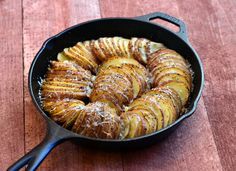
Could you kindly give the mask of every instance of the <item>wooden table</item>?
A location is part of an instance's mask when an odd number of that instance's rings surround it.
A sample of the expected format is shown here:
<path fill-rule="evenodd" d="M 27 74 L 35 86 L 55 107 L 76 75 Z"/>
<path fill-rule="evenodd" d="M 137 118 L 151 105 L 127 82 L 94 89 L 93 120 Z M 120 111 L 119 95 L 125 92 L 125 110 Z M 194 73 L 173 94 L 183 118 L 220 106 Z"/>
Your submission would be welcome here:
<path fill-rule="evenodd" d="M 141 170 L 189 170 L 193 171 L 228 170 L 236 170 L 236 61 L 236 0 L 184 0 L 128 0 L 78 0 L 37 1 L 27 0 L 0 0 L 0 48 L 2 52 L 0 58 L 0 110 L 0 170 L 5 170 L 13 162 L 30 150 L 41 141 L 45 133 L 45 124 L 33 105 L 28 92 L 27 77 L 31 62 L 44 40 L 68 27 L 78 23 L 92 19 L 104 17 L 131 17 L 157 11 L 162 11 L 185 21 L 188 27 L 188 33 L 190 41 L 202 59 L 205 71 L 205 88 L 196 113 L 188 119 L 170 136 L 164 141 L 148 148 L 130 152 L 107 152 L 85 148 L 67 141 L 52 151 L 38 170 Z"/>

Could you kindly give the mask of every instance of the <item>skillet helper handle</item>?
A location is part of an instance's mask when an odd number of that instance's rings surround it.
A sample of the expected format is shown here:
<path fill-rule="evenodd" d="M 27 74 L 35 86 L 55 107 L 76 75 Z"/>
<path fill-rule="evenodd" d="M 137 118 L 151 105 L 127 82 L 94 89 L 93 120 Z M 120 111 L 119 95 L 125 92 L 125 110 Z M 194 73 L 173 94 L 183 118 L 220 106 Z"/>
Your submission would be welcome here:
<path fill-rule="evenodd" d="M 179 27 L 179 31 L 176 34 L 183 39 L 183 40 L 188 41 L 187 31 L 185 23 L 181 20 L 167 14 L 160 12 L 153 12 L 155 13 L 151 13 L 146 15 L 136 17 L 134 18 L 139 20 L 146 21 L 150 21 L 156 19 L 161 19 L 165 21 L 169 22 Z"/>
<path fill-rule="evenodd" d="M 48 130 L 47 134 L 42 142 L 25 155 L 8 168 L 8 171 L 17 171 L 24 167 L 24 166 L 28 166 L 26 168 L 27 171 L 35 171 L 39 166 L 52 149 L 62 142 L 65 140 L 65 137 L 63 137 L 57 136 L 59 131 L 57 131 L 51 128 L 48 128 Z M 56 131 L 56 134 L 54 131 L 54 134 L 52 130 Z"/>

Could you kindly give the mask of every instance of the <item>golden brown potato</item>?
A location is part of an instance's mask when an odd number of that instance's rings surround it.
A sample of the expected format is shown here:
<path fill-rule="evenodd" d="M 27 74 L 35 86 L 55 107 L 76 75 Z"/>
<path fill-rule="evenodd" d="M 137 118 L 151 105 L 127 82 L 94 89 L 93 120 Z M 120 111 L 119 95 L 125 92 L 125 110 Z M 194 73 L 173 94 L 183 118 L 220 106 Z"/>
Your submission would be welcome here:
<path fill-rule="evenodd" d="M 82 67 L 87 70 L 92 70 L 95 74 L 98 66 L 98 62 L 91 52 L 85 47 L 83 43 L 79 42 L 74 46 L 69 48 L 66 48 L 62 51 L 64 52 L 59 53 L 57 57 L 59 61 L 63 62 L 64 61 L 71 60 L 73 61 Z"/>
<path fill-rule="evenodd" d="M 90 45 L 93 53 L 94 53 L 97 58 L 101 61 L 105 61 L 115 56 L 120 57 L 127 58 L 131 58 L 128 46 L 130 41 L 131 40 L 120 37 L 102 37 L 104 38 L 100 38 L 97 40 L 92 41 Z"/>
<path fill-rule="evenodd" d="M 96 40 L 90 40 L 82 42 L 78 42 L 74 47 L 66 48 L 57 57 L 59 62 L 53 61 L 42 84 L 41 92 L 43 109 L 48 112 L 51 118 L 66 128 L 85 136 L 108 139 L 120 139 L 137 137 L 155 132 L 162 129 L 175 122 L 184 111 L 189 98 L 192 87 L 192 73 L 189 63 L 179 54 L 176 51 L 166 48 L 163 44 L 154 42 L 144 38 L 138 38 L 134 37 L 130 39 L 119 37 L 103 37 Z M 89 102 L 86 106 L 82 100 L 86 98 L 86 104 L 89 97 Z M 96 74 L 96 77 L 92 76 L 91 72 Z"/>
<path fill-rule="evenodd" d="M 150 54 L 162 48 L 164 48 L 164 45 L 159 43 L 156 43 L 144 38 L 135 38 L 135 37 L 131 39 L 129 45 L 130 53 L 131 53 L 133 58 L 134 58 L 138 61 L 143 64 L 146 64 Z"/>
<path fill-rule="evenodd" d="M 134 93 L 134 98 L 141 95 L 146 89 L 148 86 L 147 82 L 148 78 L 148 74 L 147 71 L 144 66 L 140 65 L 136 60 L 129 58 L 124 58 L 114 57 L 108 60 L 99 67 L 99 73 L 101 73 L 103 71 L 109 71 L 111 67 L 114 68 L 120 68 L 127 73 L 125 74 L 129 76 L 130 76 L 132 80 L 133 89 Z"/>
<path fill-rule="evenodd" d="M 73 131 L 81 135 L 98 138 L 109 139 L 116 139 L 122 136 L 122 129 L 123 129 L 121 120 L 120 120 L 115 109 L 110 107 L 107 103 L 97 102 L 93 103 L 91 103 L 81 110 L 73 126 L 72 131 Z"/>
<path fill-rule="evenodd" d="M 188 100 L 190 93 L 190 91 L 185 83 L 180 81 L 169 81 L 165 83 L 162 86 L 164 87 L 171 88 L 177 92 L 181 100 L 183 107 L 185 106 Z"/>
<path fill-rule="evenodd" d="M 126 109 L 127 110 L 120 115 L 125 125 L 124 138 L 132 138 L 151 133 L 161 129 L 173 123 L 178 117 L 181 111 L 182 107 L 181 100 L 178 94 L 173 90 L 169 88 L 163 87 L 159 87 L 161 88 L 156 88 L 149 91 L 145 93 L 139 98 L 133 101 Z"/>
<path fill-rule="evenodd" d="M 130 101 L 140 95 L 146 90 L 147 86 L 147 73 L 146 69 L 135 60 L 130 58 L 124 58 L 114 57 L 109 59 L 99 67 L 99 71 L 96 79 L 94 83 L 94 87 L 92 92 L 90 98 L 92 102 L 99 101 L 108 101 L 114 105 L 119 111 L 123 105 L 127 105 Z"/>
<path fill-rule="evenodd" d="M 61 62 L 52 61 L 51 66 L 48 71 L 46 75 L 46 77 L 42 84 L 41 90 L 41 94 L 43 99 L 60 99 L 69 98 L 78 99 L 82 99 L 88 96 L 88 95 L 91 91 L 92 83 L 92 76 L 90 72 L 85 70 L 76 64 L 71 62 Z"/>
<path fill-rule="evenodd" d="M 152 77 L 152 83 L 153 87 L 163 87 L 172 88 L 179 96 L 181 100 L 183 106 L 182 107 L 187 103 L 190 92 L 192 88 L 192 76 L 189 64 L 185 60 L 182 56 L 175 51 L 174 50 L 166 49 L 163 48 L 151 54 L 149 57 L 147 65 L 151 73 Z"/>
<path fill-rule="evenodd" d="M 84 102 L 80 100 L 70 99 L 64 99 L 62 100 L 44 100 L 42 106 L 45 111 L 49 113 L 50 117 L 55 121 L 62 125 L 62 126 L 66 128 L 70 128 L 74 123 L 80 112 L 80 110 L 84 108 L 85 106 Z"/>
<path fill-rule="evenodd" d="M 122 107 L 122 105 L 127 104 L 133 97 L 132 81 L 130 76 L 121 69 L 116 67 L 112 67 L 99 73 L 94 83 L 94 87 L 90 96 L 90 98 L 92 102 L 97 101 L 104 100 L 104 98 L 107 100 L 112 99 L 111 101 L 115 106 L 119 106 Z"/>

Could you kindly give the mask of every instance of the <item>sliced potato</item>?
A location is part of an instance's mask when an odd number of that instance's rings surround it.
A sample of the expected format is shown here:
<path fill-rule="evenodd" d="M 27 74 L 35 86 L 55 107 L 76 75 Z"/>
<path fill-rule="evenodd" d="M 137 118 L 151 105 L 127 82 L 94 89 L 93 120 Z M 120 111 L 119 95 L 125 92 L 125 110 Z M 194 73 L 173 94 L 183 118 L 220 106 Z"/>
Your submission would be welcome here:
<path fill-rule="evenodd" d="M 100 66 L 99 71 L 101 70 L 105 70 L 106 69 L 110 66 L 121 66 L 123 64 L 131 64 L 139 66 L 141 65 L 135 60 L 130 58 L 122 58 L 118 57 L 114 57 L 108 60 Z"/>
<path fill-rule="evenodd" d="M 187 86 L 190 91 L 191 89 L 191 83 L 189 83 L 188 79 L 186 77 L 176 73 L 169 73 L 171 74 L 167 74 L 163 76 L 156 80 L 155 81 L 154 85 L 158 86 L 157 87 L 161 86 L 167 82 L 172 81 L 177 81 L 184 82 L 186 86 Z"/>
<path fill-rule="evenodd" d="M 91 91 L 92 84 L 91 80 L 92 76 L 91 73 L 85 70 L 79 66 L 74 63 L 68 62 L 59 62 L 53 61 L 52 63 L 51 61 L 51 66 L 48 71 L 46 75 L 46 79 L 43 81 L 41 89 L 42 98 L 51 99 L 58 99 L 69 98 L 82 99 L 86 97 L 87 97 L 89 91 Z"/>
<path fill-rule="evenodd" d="M 116 54 L 115 56 L 121 57 L 125 57 L 125 53 L 124 55 L 121 49 L 120 50 L 119 40 L 122 38 L 118 37 L 114 37 L 112 38 L 111 38 L 110 42 L 111 42 Z"/>
<path fill-rule="evenodd" d="M 65 61 L 70 61 L 72 59 L 66 56 L 62 54 L 64 53 L 58 53 L 57 57 L 58 61 L 64 62 Z"/>
<path fill-rule="evenodd" d="M 165 68 L 160 71 L 159 70 L 155 70 L 151 73 L 155 76 L 154 81 L 154 85 L 155 87 L 158 82 L 157 81 L 162 77 L 168 74 L 177 74 L 181 75 L 181 76 L 186 78 L 187 82 L 187 84 L 189 84 L 190 85 L 192 77 L 191 79 L 191 75 L 190 75 L 183 70 L 179 68 L 173 67 L 169 67 L 171 68 Z"/>
<path fill-rule="evenodd" d="M 169 108 L 170 112 L 170 116 L 168 125 L 169 124 L 170 124 L 174 122 L 178 116 L 178 111 L 179 113 L 178 109 L 175 108 L 178 107 L 176 102 L 174 101 L 177 100 L 173 98 L 169 92 L 168 94 L 166 90 L 165 92 L 162 88 L 156 88 L 154 89 L 153 89 L 145 94 L 144 93 L 144 97 L 149 95 L 153 95 L 155 97 L 159 99 L 161 99 L 165 101 L 165 105 Z M 159 104 L 161 105 L 160 102 Z"/>
<path fill-rule="evenodd" d="M 156 131 L 157 130 L 157 126 L 156 117 L 151 114 L 150 114 L 148 110 L 140 110 L 140 111 L 147 122 L 149 126 L 145 134 L 149 134 Z"/>
<path fill-rule="evenodd" d="M 130 40 L 128 39 L 126 39 L 122 38 L 123 44 L 124 49 L 123 47 L 124 51 L 125 49 L 125 53 L 128 58 L 133 58 L 132 54 L 129 49 Z"/>
<path fill-rule="evenodd" d="M 82 102 L 84 101 L 70 99 L 72 100 L 63 99 L 65 100 L 44 100 L 43 103 L 43 109 L 49 113 L 53 120 L 54 120 L 60 124 L 64 125 L 63 126 L 63 127 L 68 128 L 73 125 L 73 124 L 79 113 L 79 111 L 86 105 Z"/>
<path fill-rule="evenodd" d="M 178 94 L 172 89 L 164 87 L 159 87 L 158 90 L 159 91 L 166 94 L 167 95 L 168 95 L 171 100 L 176 111 L 175 115 L 174 116 L 174 120 L 176 120 L 179 116 L 179 115 L 181 112 L 183 106 L 182 105 L 181 99 L 180 98 Z"/>
<path fill-rule="evenodd" d="M 82 108 L 80 115 L 78 116 L 72 129 L 75 132 L 86 136 L 98 138 L 114 139 L 119 137 L 120 135 L 120 127 L 119 129 L 121 123 L 119 118 L 117 115 L 116 110 L 112 108 L 105 103 L 99 102 L 95 102 L 97 103 L 91 103 L 87 105 L 83 110 Z"/>
<path fill-rule="evenodd" d="M 99 60 L 102 61 L 106 60 L 106 56 L 103 51 L 103 50 L 100 46 L 100 44 L 98 40 L 95 40 L 91 41 L 91 45 L 90 43 L 92 51 Z"/>
<path fill-rule="evenodd" d="M 116 53 L 116 49 L 114 45 L 113 44 L 113 39 L 112 38 L 108 38 L 104 41 L 106 41 L 110 51 L 111 51 L 112 54 L 111 57 L 116 56 L 120 56 Z"/>
<path fill-rule="evenodd" d="M 147 54 L 149 55 L 163 48 L 165 48 L 165 47 L 162 43 L 158 43 L 151 41 L 149 41 L 148 44 Z"/>
<path fill-rule="evenodd" d="M 163 112 L 156 100 L 155 97 L 151 96 L 143 98 L 139 98 L 137 99 L 128 106 L 128 110 L 138 109 L 142 110 L 147 110 L 154 116 L 155 116 L 157 124 L 157 130 L 158 130 L 164 127 L 165 124 L 167 124 L 167 121 L 165 121 L 164 113 Z"/>
<path fill-rule="evenodd" d="M 184 82 L 178 81 L 169 81 L 162 85 L 163 86 L 165 87 L 174 89 L 178 94 L 181 99 L 182 105 L 184 106 L 187 102 L 189 97 L 190 91 Z"/>
<path fill-rule="evenodd" d="M 138 114 L 126 113 L 127 115 L 127 117 L 129 121 L 130 127 L 129 125 L 129 130 L 128 134 L 126 138 L 133 138 L 139 136 L 142 128 L 142 121 L 141 116 L 137 115 Z"/>

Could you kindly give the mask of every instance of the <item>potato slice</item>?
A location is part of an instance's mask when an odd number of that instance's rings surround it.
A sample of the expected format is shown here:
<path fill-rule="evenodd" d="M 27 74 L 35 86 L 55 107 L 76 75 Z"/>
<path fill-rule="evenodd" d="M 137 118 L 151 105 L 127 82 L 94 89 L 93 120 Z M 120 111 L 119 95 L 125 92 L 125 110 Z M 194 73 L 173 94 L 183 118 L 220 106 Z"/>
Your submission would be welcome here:
<path fill-rule="evenodd" d="M 115 56 L 119 56 L 116 51 L 116 49 L 113 44 L 113 39 L 111 38 L 107 38 L 106 41 L 110 51 L 111 51 L 112 55 L 111 57 Z"/>
<path fill-rule="evenodd" d="M 149 40 L 143 38 L 139 38 L 138 41 L 138 53 L 140 57 L 138 57 L 142 60 L 140 62 L 144 64 L 148 63 L 147 62 L 147 58 L 148 44 Z"/>
<path fill-rule="evenodd" d="M 113 55 L 111 50 L 107 41 L 107 37 L 103 38 L 100 38 L 98 39 L 99 45 L 106 57 L 106 59 L 104 60 L 106 60 L 112 57 Z"/>
<path fill-rule="evenodd" d="M 74 123 L 76 118 L 77 118 L 79 111 L 83 108 L 85 104 L 84 105 L 83 101 L 77 100 L 72 100 L 74 99 L 69 100 L 63 99 L 65 100 L 48 100 L 50 101 L 44 100 L 43 103 L 43 109 L 49 113 L 53 120 L 54 120 L 60 124 L 63 124 L 63 127 L 68 128 Z"/>
<path fill-rule="evenodd" d="M 99 60 L 102 61 L 106 60 L 106 56 L 103 51 L 102 46 L 101 48 L 98 40 L 93 41 L 95 40 L 91 41 L 91 44 L 90 44 L 92 51 Z"/>
<path fill-rule="evenodd" d="M 140 57 L 138 51 L 137 42 L 138 44 L 138 38 L 134 37 L 133 39 L 132 37 L 129 43 L 129 51 L 133 58 L 139 61 L 140 61 L 142 60 L 138 57 Z"/>
<path fill-rule="evenodd" d="M 87 105 L 84 109 L 81 110 L 81 114 L 78 117 L 72 129 L 73 131 L 82 135 L 88 136 L 90 137 L 101 138 L 114 139 L 119 137 L 120 133 L 120 127 L 119 129 L 121 123 L 119 118 L 117 115 L 116 110 L 110 107 L 105 103 L 99 102 L 94 102 L 96 103 L 91 103 Z"/>
<path fill-rule="evenodd" d="M 173 81 L 177 81 L 184 82 L 186 86 L 187 86 L 190 91 L 191 89 L 191 85 L 187 79 L 185 79 L 187 78 L 179 74 L 175 73 L 169 73 L 171 74 L 167 74 L 163 76 L 156 80 L 155 79 L 155 84 L 158 88 L 159 87 L 166 83 L 166 82 Z"/>
<path fill-rule="evenodd" d="M 145 94 L 144 93 L 144 97 L 147 96 L 151 95 L 159 99 L 161 99 L 165 101 L 166 102 L 164 102 L 167 107 L 168 107 L 170 112 L 169 113 L 170 115 L 168 124 L 170 124 L 174 122 L 178 116 L 179 112 L 177 108 L 176 110 L 177 105 L 176 107 L 177 103 L 173 100 L 177 100 L 175 99 L 173 99 L 171 95 L 170 97 L 171 94 L 170 94 L 165 91 L 164 91 L 160 88 L 157 88 L 153 89 Z M 164 109 L 163 111 L 165 112 Z"/>
<path fill-rule="evenodd" d="M 155 96 L 156 99 L 159 104 L 159 106 L 162 110 L 164 114 L 165 120 L 167 124 L 163 126 L 165 127 L 172 123 L 173 123 L 174 115 L 176 115 L 176 112 L 173 104 L 170 98 L 165 97 L 163 94 L 159 94 Z"/>
<path fill-rule="evenodd" d="M 157 126 L 156 117 L 151 114 L 150 114 L 148 110 L 138 110 L 140 111 L 147 122 L 149 126 L 147 132 L 146 130 L 146 134 L 149 134 L 156 131 L 157 130 Z"/>
<path fill-rule="evenodd" d="M 130 75 L 132 79 L 130 80 L 132 80 L 133 90 L 133 98 L 135 98 L 140 94 L 142 94 L 144 90 L 143 87 L 142 80 L 143 82 L 142 77 L 139 76 L 135 70 L 135 68 L 134 70 L 131 64 L 131 66 L 127 65 L 123 65 L 122 68 L 125 71 Z"/>
<path fill-rule="evenodd" d="M 129 125 L 130 123 L 129 129 L 130 127 L 128 134 L 126 138 L 133 138 L 139 136 L 140 134 L 141 129 L 139 128 L 142 128 L 142 121 L 141 116 L 140 116 L 136 114 L 131 114 L 127 113 L 127 117 L 129 120 Z"/>
<path fill-rule="evenodd" d="M 110 102 L 108 103 L 111 107 L 114 106 L 115 106 L 117 111 L 121 111 L 122 110 L 119 104 L 119 99 L 118 99 L 113 95 L 111 95 L 108 91 L 104 92 L 99 90 L 100 89 L 95 89 L 97 90 L 93 90 L 90 96 L 90 100 L 93 102 L 99 101 L 102 102 L 106 102 L 104 103 Z M 110 90 L 109 90 L 110 92 L 112 91 Z"/>
<path fill-rule="evenodd" d="M 163 86 L 165 87 L 174 89 L 178 94 L 181 99 L 182 105 L 184 106 L 187 102 L 189 97 L 190 91 L 184 82 L 178 81 L 169 81 L 162 85 Z"/>
<path fill-rule="evenodd" d="M 84 62 L 86 66 L 85 70 L 86 69 L 87 69 L 91 70 L 95 73 L 98 66 L 95 62 L 90 59 L 92 58 L 90 58 L 86 55 L 79 51 L 81 50 L 77 49 L 79 48 L 75 46 L 75 47 L 69 48 L 69 50 L 79 58 L 84 61 Z"/>
<path fill-rule="evenodd" d="M 151 71 L 155 70 L 159 70 L 165 67 L 178 67 L 184 70 L 189 73 L 189 71 L 188 67 L 185 63 L 185 62 L 177 60 L 172 59 L 168 59 L 168 60 L 161 61 L 154 64 L 154 61 L 150 66 L 149 64 L 149 68 Z"/>
<path fill-rule="evenodd" d="M 152 64 L 155 60 L 157 62 L 163 60 L 165 59 L 163 58 L 169 58 L 171 55 L 171 57 L 176 59 L 183 60 L 183 57 L 175 51 L 170 49 L 166 49 L 164 48 L 162 49 L 161 49 L 155 52 L 150 54 L 148 60 L 148 65 Z"/>
<path fill-rule="evenodd" d="M 131 113 L 128 115 L 134 115 L 132 114 L 138 115 L 139 115 L 139 116 L 141 120 L 141 125 L 138 130 L 137 132 L 138 132 L 136 135 L 136 137 L 144 135 L 149 133 L 151 128 L 150 127 L 150 126 L 147 119 L 144 118 L 145 114 L 143 113 L 139 110 L 133 110 L 128 112 Z"/>
<path fill-rule="evenodd" d="M 128 58 L 133 58 L 132 54 L 129 49 L 130 40 L 128 39 L 126 39 L 122 38 L 123 46 L 124 48 L 122 49 L 125 49 L 125 53 Z"/>
<path fill-rule="evenodd" d="M 127 112 L 122 112 L 124 113 L 121 113 L 120 117 L 123 124 L 123 132 L 121 134 L 120 138 L 123 139 L 127 137 L 129 133 L 130 129 L 130 117 L 125 113 Z"/>
<path fill-rule="evenodd" d="M 99 71 L 101 70 L 105 70 L 110 66 L 121 66 L 123 64 L 130 64 L 138 66 L 140 66 L 140 65 L 136 60 L 129 58 L 122 58 L 118 57 L 115 57 L 111 58 L 104 63 L 100 66 Z"/>
<path fill-rule="evenodd" d="M 109 89 L 110 91 L 109 93 L 113 96 L 115 96 L 117 100 L 118 98 L 118 103 L 121 107 L 123 104 L 127 104 L 133 97 L 133 93 L 131 80 L 131 76 L 130 76 L 125 72 L 121 69 L 116 67 L 111 66 L 110 68 L 101 72 L 100 71 L 94 83 L 94 87 L 93 91 L 97 91 L 99 90 L 101 93 L 101 95 Z M 92 94 L 91 95 L 93 100 L 95 100 L 93 96 L 94 93 L 92 91 Z"/>
<path fill-rule="evenodd" d="M 88 63 L 87 62 L 87 61 L 84 60 L 80 57 L 73 51 L 72 50 L 71 48 L 65 48 L 63 52 L 63 55 L 66 56 L 74 61 L 79 65 L 85 69 L 91 69 L 91 65 L 90 67 Z"/>
<path fill-rule="evenodd" d="M 151 96 L 147 96 L 149 97 L 141 98 L 137 99 L 131 103 L 128 107 L 128 111 L 129 110 L 137 109 L 142 110 L 142 109 L 147 110 L 154 116 L 155 116 L 157 124 L 157 130 L 159 130 L 169 123 L 165 120 L 164 113 L 157 102 L 155 98 L 156 97 Z"/>
<path fill-rule="evenodd" d="M 85 70 L 79 66 L 73 63 L 69 62 L 59 62 L 53 61 L 52 63 L 51 61 L 51 66 L 48 71 L 46 75 L 46 79 L 43 81 L 41 89 L 41 93 L 43 98 L 50 99 L 57 99 L 70 98 L 81 99 L 85 98 L 91 89 L 92 84 L 91 79 L 92 76 L 91 73 Z"/>
<path fill-rule="evenodd" d="M 71 58 L 70 58 L 66 56 L 62 54 L 64 53 L 58 53 L 57 57 L 58 61 L 64 62 L 65 61 L 71 61 Z"/>
<path fill-rule="evenodd" d="M 164 87 L 159 87 L 158 89 L 159 91 L 164 93 L 169 96 L 170 100 L 171 99 L 174 106 L 176 110 L 176 114 L 174 118 L 174 120 L 176 120 L 181 112 L 183 106 L 182 105 L 181 99 L 180 98 L 178 94 L 172 89 Z"/>
<path fill-rule="evenodd" d="M 145 52 L 149 55 L 148 56 L 153 53 L 163 48 L 165 48 L 165 47 L 162 43 L 158 43 L 151 41 L 149 41 L 147 46 L 148 48 L 147 47 L 147 52 Z"/>
<path fill-rule="evenodd" d="M 155 70 L 151 73 L 153 74 L 155 78 L 154 79 L 154 86 L 158 86 L 155 84 L 159 84 L 158 83 L 157 81 L 162 77 L 168 74 L 178 74 L 186 78 L 187 82 L 187 86 L 188 84 L 190 85 L 192 77 L 191 79 L 191 75 L 190 75 L 183 70 L 179 68 L 173 67 L 169 67 L 171 68 L 165 68 L 160 71 L 159 70 Z"/>
<path fill-rule="evenodd" d="M 125 46 L 125 39 L 121 37 L 119 37 L 118 40 L 118 47 L 120 51 L 122 54 L 121 58 L 122 57 L 126 57 L 127 58 L 126 46 L 125 48 L 124 44 Z"/>

